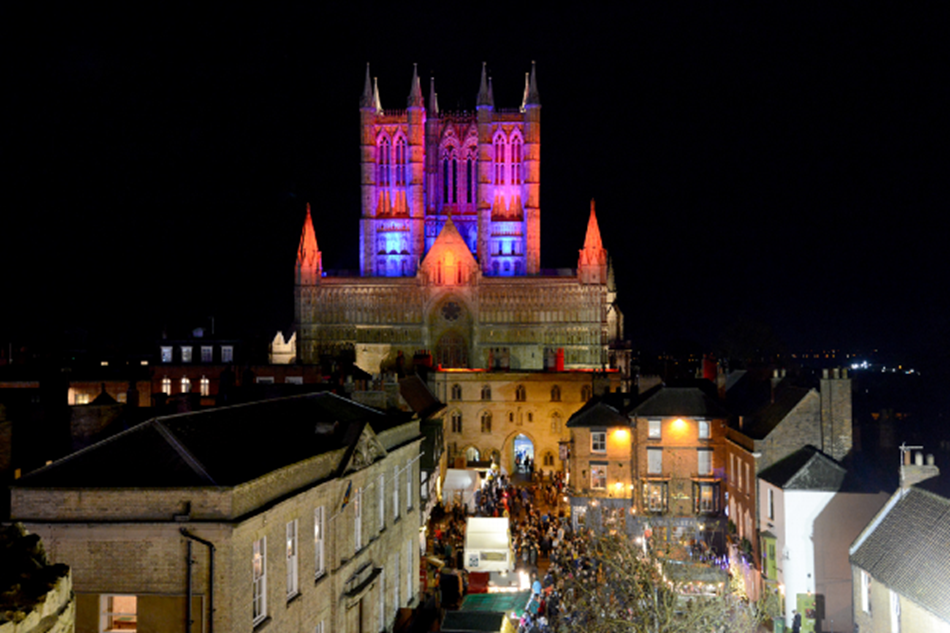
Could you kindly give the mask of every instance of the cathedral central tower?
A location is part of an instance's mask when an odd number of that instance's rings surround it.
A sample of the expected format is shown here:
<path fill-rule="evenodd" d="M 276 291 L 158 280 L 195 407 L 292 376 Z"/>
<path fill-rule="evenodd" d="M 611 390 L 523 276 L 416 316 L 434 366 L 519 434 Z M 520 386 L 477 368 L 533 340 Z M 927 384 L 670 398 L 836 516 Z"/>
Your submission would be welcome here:
<path fill-rule="evenodd" d="M 475 112 L 443 112 L 439 109 L 434 80 L 430 80 L 429 99 L 425 106 L 418 74 L 414 67 L 406 110 L 383 110 L 377 84 L 367 69 L 361 104 L 361 275 L 371 277 L 414 277 L 421 260 L 432 247 L 449 217 L 476 260 L 483 275 L 491 277 L 537 275 L 540 271 L 540 209 L 539 205 L 540 105 L 534 64 L 526 77 L 522 105 L 515 109 L 495 109 L 491 80 L 483 64 Z"/>

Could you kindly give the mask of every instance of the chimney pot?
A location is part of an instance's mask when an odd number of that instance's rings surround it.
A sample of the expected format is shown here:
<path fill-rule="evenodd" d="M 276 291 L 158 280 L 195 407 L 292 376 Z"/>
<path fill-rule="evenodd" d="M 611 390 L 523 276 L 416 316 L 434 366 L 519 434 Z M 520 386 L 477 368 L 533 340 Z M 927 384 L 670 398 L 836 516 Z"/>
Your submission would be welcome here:
<path fill-rule="evenodd" d="M 847 368 L 843 368 L 842 371 L 842 378 L 847 379 L 848 377 L 848 370 Z"/>
<path fill-rule="evenodd" d="M 926 457 L 926 464 L 929 466 L 934 466 L 935 464 L 934 455 L 932 454 L 927 454 Z"/>
<path fill-rule="evenodd" d="M 915 465 L 918 466 L 923 466 L 923 454 L 920 452 L 916 452 L 915 455 Z"/>
<path fill-rule="evenodd" d="M 829 373 L 827 368 L 826 368 L 822 370 L 822 378 L 824 379 L 828 379 L 829 377 Z"/>
<path fill-rule="evenodd" d="M 773 372 L 773 378 L 779 378 L 779 371 L 778 369 L 774 369 Z"/>
<path fill-rule="evenodd" d="M 834 368 L 833 371 L 833 378 L 835 379 L 839 379 L 840 377 L 840 373 L 839 368 Z"/>

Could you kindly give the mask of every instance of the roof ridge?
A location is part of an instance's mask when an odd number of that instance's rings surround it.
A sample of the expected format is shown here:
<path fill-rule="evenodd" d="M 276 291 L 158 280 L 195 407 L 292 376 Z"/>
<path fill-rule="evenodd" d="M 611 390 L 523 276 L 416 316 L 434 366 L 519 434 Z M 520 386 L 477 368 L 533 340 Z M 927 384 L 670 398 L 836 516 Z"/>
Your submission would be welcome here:
<path fill-rule="evenodd" d="M 213 485 L 219 485 L 207 471 L 201 463 L 184 445 L 174 434 L 174 433 L 158 420 L 154 420 L 154 425 L 157 431 L 166 441 L 182 458 L 192 469 L 197 474 Z"/>

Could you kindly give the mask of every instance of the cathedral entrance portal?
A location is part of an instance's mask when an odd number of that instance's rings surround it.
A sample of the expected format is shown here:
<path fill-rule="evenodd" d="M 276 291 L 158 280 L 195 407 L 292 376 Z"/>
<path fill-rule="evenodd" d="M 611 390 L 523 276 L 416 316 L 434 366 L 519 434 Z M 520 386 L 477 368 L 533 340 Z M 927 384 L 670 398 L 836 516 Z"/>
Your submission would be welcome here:
<path fill-rule="evenodd" d="M 518 434 L 513 441 L 514 467 L 514 471 L 527 472 L 527 463 L 529 458 L 533 464 L 535 457 L 534 444 L 525 434 Z"/>

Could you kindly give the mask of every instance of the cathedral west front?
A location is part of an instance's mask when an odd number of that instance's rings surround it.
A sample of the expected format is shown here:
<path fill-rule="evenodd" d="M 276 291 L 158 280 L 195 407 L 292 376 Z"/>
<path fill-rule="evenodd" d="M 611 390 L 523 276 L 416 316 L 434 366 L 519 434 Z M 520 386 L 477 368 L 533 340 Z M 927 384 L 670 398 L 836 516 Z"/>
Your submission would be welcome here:
<path fill-rule="evenodd" d="M 526 370 L 602 369 L 615 363 L 610 345 L 621 340 L 623 327 L 612 276 L 592 204 L 576 270 L 544 270 L 540 264 L 540 101 L 533 64 L 519 108 L 495 108 L 491 81 L 483 66 L 475 112 L 441 112 L 433 80 L 426 101 L 414 69 L 406 109 L 385 110 L 368 67 L 360 104 L 361 150 L 361 217 L 359 224 L 360 271 L 346 277 L 325 271 L 308 207 L 297 256 L 295 287 L 298 355 L 303 362 L 316 364 L 323 355 L 353 354 L 360 368 L 373 374 L 392 365 L 400 355 L 407 359 L 422 352 L 443 368 Z"/>

